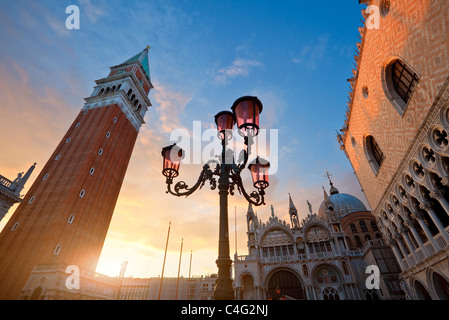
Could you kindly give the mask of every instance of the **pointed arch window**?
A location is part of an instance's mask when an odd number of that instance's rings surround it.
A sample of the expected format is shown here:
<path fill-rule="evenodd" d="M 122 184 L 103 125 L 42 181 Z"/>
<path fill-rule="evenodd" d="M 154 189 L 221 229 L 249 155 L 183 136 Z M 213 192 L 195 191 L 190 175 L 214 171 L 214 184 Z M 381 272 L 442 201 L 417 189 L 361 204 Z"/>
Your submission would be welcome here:
<path fill-rule="evenodd" d="M 353 233 L 357 233 L 357 231 L 356 227 L 354 223 L 352 223 L 350 224 L 350 228 L 352 232 Z"/>
<path fill-rule="evenodd" d="M 419 78 L 417 74 L 408 66 L 402 60 L 398 59 L 398 60 L 394 61 L 392 65 L 392 78 L 394 87 L 396 91 L 405 103 L 407 104 L 416 85 Z"/>
<path fill-rule="evenodd" d="M 305 277 L 308 277 L 309 276 L 308 267 L 305 263 L 303 266 L 303 273 Z"/>
<path fill-rule="evenodd" d="M 342 265 L 345 275 L 349 275 L 349 271 L 347 265 L 345 261 L 342 261 Z"/>
<path fill-rule="evenodd" d="M 370 165 L 375 175 L 377 175 L 378 172 L 381 165 L 385 158 L 385 157 L 378 144 L 372 135 L 368 135 L 365 139 L 365 154 Z"/>
<path fill-rule="evenodd" d="M 368 229 L 366 224 L 364 220 L 360 220 L 359 223 L 360 227 L 363 233 L 364 232 L 368 232 Z"/>
<path fill-rule="evenodd" d="M 363 246 L 362 242 L 359 236 L 357 234 L 356 236 L 355 234 L 354 239 L 356 243 L 356 245 L 358 248 L 362 248 Z"/>
<path fill-rule="evenodd" d="M 382 80 L 384 91 L 387 97 L 401 116 L 404 114 L 413 93 L 419 81 L 420 77 L 415 70 L 403 60 L 397 57 L 394 57 L 387 62 L 382 75 Z"/>

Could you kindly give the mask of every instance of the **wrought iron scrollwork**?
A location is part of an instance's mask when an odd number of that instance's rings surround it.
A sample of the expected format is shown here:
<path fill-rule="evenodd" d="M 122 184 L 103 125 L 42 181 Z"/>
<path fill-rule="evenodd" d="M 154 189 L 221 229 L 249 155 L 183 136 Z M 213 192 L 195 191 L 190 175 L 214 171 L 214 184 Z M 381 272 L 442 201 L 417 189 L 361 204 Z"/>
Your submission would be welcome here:
<path fill-rule="evenodd" d="M 216 189 L 217 185 L 217 182 L 214 176 L 215 172 L 210 169 L 210 164 L 218 161 L 211 160 L 203 166 L 203 168 L 197 181 L 194 186 L 190 188 L 184 181 L 180 181 L 176 183 L 172 190 L 171 184 L 172 185 L 174 180 L 167 178 L 166 182 L 167 184 L 167 189 L 166 193 L 169 193 L 176 196 L 188 196 L 195 192 L 197 189 L 201 189 L 204 185 L 206 181 L 209 181 L 212 190 Z"/>
<path fill-rule="evenodd" d="M 245 138 L 246 150 L 241 151 L 238 158 L 238 163 L 235 162 L 234 155 L 230 149 L 226 149 L 225 142 L 223 145 L 223 151 L 221 157 L 217 157 L 218 161 L 214 159 L 207 162 L 204 166 L 196 183 L 191 188 L 183 181 L 177 182 L 172 189 L 173 179 L 167 178 L 167 191 L 165 192 L 179 197 L 184 196 L 189 196 L 197 190 L 202 188 L 208 180 L 212 190 L 217 189 L 217 181 L 216 177 L 221 177 L 224 173 L 224 178 L 223 180 L 230 195 L 234 195 L 237 187 L 238 192 L 242 195 L 252 204 L 256 206 L 265 205 L 264 198 L 265 193 L 263 189 L 259 189 L 248 193 L 245 189 L 242 181 L 241 174 L 242 170 L 247 166 L 249 156 L 253 142 L 251 138 Z M 212 164 L 216 164 L 213 171 L 210 166 Z"/>

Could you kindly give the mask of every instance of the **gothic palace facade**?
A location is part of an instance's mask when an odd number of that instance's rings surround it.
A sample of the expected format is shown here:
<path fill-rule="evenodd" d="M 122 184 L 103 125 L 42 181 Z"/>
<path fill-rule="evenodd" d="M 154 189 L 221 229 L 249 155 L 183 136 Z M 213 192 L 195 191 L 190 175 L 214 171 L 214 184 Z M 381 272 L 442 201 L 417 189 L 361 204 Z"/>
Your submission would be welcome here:
<path fill-rule="evenodd" d="M 370 1 L 359 1 L 369 5 L 362 12 L 365 18 L 365 25 L 359 28 L 360 35 L 352 78 L 347 80 L 351 83 L 345 122 L 338 139 L 360 182 L 384 238 L 392 249 L 401 269 L 400 275 L 408 299 L 449 300 L 449 93 L 449 39 L 446 34 L 449 29 L 449 3 L 445 1 L 424 0 L 416 1 L 397 0 L 393 1 L 374 0 Z"/>

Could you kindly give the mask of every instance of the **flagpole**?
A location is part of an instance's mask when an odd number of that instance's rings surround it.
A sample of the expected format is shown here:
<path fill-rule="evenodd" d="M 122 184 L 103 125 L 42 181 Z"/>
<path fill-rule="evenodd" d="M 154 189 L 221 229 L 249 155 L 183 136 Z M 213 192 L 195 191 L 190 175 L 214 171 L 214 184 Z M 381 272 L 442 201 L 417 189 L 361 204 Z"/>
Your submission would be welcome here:
<path fill-rule="evenodd" d="M 180 254 L 179 261 L 178 271 L 177 282 L 176 289 L 175 300 L 177 300 L 178 295 L 179 281 L 180 271 L 181 263 L 182 253 L 183 243 L 183 239 L 182 237 L 181 244 Z"/>
<path fill-rule="evenodd" d="M 158 297 L 158 300 L 160 300 L 161 296 L 162 285 L 164 273 L 165 264 L 167 251 L 169 238 L 170 232 L 171 221 L 170 220 L 168 231 L 166 244 L 164 256 L 162 271 L 160 285 Z"/>
<path fill-rule="evenodd" d="M 236 205 L 235 207 L 235 254 L 237 257 L 237 227 L 236 212 Z"/>
<path fill-rule="evenodd" d="M 187 300 L 189 300 L 190 296 L 190 287 L 191 275 L 191 271 L 192 255 L 192 249 L 191 252 L 190 256 L 189 273 L 189 278 L 187 290 Z"/>

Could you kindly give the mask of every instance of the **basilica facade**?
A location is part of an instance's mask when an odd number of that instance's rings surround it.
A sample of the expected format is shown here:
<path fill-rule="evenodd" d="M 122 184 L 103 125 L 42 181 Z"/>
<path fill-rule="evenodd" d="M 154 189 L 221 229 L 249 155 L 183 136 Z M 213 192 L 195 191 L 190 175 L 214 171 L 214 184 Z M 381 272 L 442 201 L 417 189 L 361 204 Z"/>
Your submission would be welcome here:
<path fill-rule="evenodd" d="M 259 219 L 250 204 L 247 215 L 248 255 L 234 257 L 236 298 L 241 300 L 262 299 L 334 300 L 397 299 L 404 297 L 398 276 L 399 269 L 396 260 L 389 247 L 384 243 L 374 218 L 361 201 L 352 195 L 341 193 L 331 184 L 330 195 L 323 189 L 324 197 L 318 213 L 314 213 L 309 202 L 309 211 L 305 219 L 299 219 L 297 210 L 289 194 L 289 209 L 290 223 L 279 219 L 272 205 L 271 215 L 266 223 Z M 368 265 L 379 266 L 381 279 L 379 289 L 366 287 L 366 269 Z"/>

